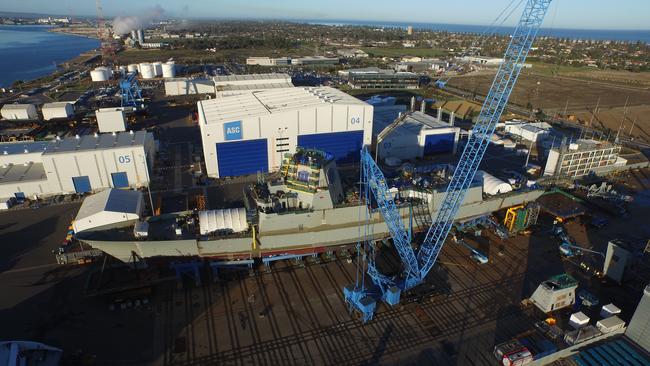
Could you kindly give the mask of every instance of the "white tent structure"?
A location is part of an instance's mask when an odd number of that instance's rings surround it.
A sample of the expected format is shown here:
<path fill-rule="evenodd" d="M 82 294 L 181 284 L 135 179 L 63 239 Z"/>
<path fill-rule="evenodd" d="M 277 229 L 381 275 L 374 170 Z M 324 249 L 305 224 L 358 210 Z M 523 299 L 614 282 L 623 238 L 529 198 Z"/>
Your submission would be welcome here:
<path fill-rule="evenodd" d="M 483 186 L 483 191 L 485 194 L 492 195 L 502 194 L 510 192 L 513 190 L 511 185 L 496 177 L 484 171 L 480 170 L 476 174 L 476 179 L 481 179 Z"/>
<path fill-rule="evenodd" d="M 232 208 L 234 209 L 211 210 L 199 212 L 199 223 L 201 235 L 205 235 L 222 230 L 231 230 L 236 233 L 247 231 L 249 227 L 246 216 L 246 210 L 243 208 Z"/>
<path fill-rule="evenodd" d="M 142 192 L 137 191 L 114 189 L 108 189 L 88 197 L 85 199 L 73 223 L 75 233 L 86 231 L 99 228 L 120 227 L 127 226 L 140 218 L 143 208 Z"/>

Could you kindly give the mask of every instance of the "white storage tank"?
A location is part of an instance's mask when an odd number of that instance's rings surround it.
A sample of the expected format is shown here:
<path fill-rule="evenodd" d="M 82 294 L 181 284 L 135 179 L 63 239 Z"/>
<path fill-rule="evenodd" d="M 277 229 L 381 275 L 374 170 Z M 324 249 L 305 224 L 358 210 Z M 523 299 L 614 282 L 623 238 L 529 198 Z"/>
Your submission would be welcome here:
<path fill-rule="evenodd" d="M 130 64 L 127 66 L 127 70 L 129 73 L 134 72 L 138 72 L 138 65 L 136 64 Z"/>
<path fill-rule="evenodd" d="M 74 114 L 74 108 L 72 103 L 68 102 L 56 102 L 52 103 L 47 103 L 42 106 L 43 119 L 47 121 L 54 119 L 66 119 L 72 117 Z"/>
<path fill-rule="evenodd" d="M 153 65 L 154 71 L 155 76 L 161 76 L 162 74 L 162 69 L 163 67 L 161 62 L 155 62 L 151 65 Z"/>
<path fill-rule="evenodd" d="M 38 114 L 36 108 L 33 104 L 5 104 L 2 108 L 0 113 L 4 119 L 11 120 L 33 120 L 38 119 Z"/>
<path fill-rule="evenodd" d="M 103 67 L 99 67 L 95 69 L 90 71 L 91 80 L 94 82 L 103 82 L 108 81 L 110 77 L 109 70 Z"/>
<path fill-rule="evenodd" d="M 143 79 L 151 79 L 155 77 L 155 74 L 153 65 L 151 64 L 145 63 L 147 64 L 140 64 L 140 74 Z"/>
<path fill-rule="evenodd" d="M 165 78 L 171 78 L 175 77 L 175 67 L 174 63 L 168 62 L 164 64 L 162 64 L 162 76 Z"/>
<path fill-rule="evenodd" d="M 140 64 L 140 76 L 144 79 L 152 79 L 157 76 L 155 72 L 154 73 L 154 68 L 152 64 Z"/>
<path fill-rule="evenodd" d="M 118 71 L 119 69 L 119 73 L 123 76 L 127 74 L 127 66 L 119 66 Z"/>

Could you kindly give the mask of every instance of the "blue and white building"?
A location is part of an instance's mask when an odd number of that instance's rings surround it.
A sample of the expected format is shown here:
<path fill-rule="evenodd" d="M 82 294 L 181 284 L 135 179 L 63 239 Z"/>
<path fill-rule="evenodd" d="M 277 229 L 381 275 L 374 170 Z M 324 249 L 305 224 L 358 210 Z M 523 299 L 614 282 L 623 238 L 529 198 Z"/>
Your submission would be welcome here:
<path fill-rule="evenodd" d="M 151 168 L 154 162 L 155 152 L 155 142 L 152 134 L 144 131 L 77 136 L 53 141 L 0 143 L 0 202 L 13 198 L 18 199 L 77 193 L 90 193 L 109 188 L 137 188 L 149 185 Z"/>
<path fill-rule="evenodd" d="M 198 110 L 205 162 L 208 176 L 216 178 L 276 171 L 280 168 L 285 153 L 296 153 L 296 147 L 315 148 L 333 154 L 339 166 L 358 161 L 360 148 L 370 145 L 372 138 L 373 106 L 336 89 L 325 87 L 295 87 L 256 91 L 198 102 Z"/>

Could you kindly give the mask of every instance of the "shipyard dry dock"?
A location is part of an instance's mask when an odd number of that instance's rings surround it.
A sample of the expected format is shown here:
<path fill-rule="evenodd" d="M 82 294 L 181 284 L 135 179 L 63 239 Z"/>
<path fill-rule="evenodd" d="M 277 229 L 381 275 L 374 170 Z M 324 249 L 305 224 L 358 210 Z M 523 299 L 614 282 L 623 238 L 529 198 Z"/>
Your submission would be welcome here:
<path fill-rule="evenodd" d="M 341 258 L 327 262 L 294 264 L 289 262 L 276 264 L 267 272 L 263 267 L 253 274 L 245 273 L 199 287 L 188 286 L 184 289 L 168 288 L 159 292 L 161 302 L 155 307 L 154 352 L 158 357 L 155 363 L 161 365 L 185 365 L 208 364 L 231 365 L 349 365 L 378 364 L 495 365 L 492 350 L 495 345 L 531 328 L 533 323 L 519 305 L 549 273 L 560 273 L 575 268 L 560 260 L 556 245 L 544 234 L 527 237 L 521 236 L 501 242 L 492 237 L 488 264 L 480 265 L 470 259 L 466 248 L 450 242 L 445 246 L 429 284 L 435 287 L 431 295 L 404 301 L 400 307 L 390 308 L 382 305 L 372 321 L 365 325 L 348 315 L 341 288 L 355 280 L 355 264 Z M 624 290 L 606 289 L 622 293 L 604 295 L 603 302 L 616 297 L 616 303 L 634 302 Z M 573 274 L 582 281 L 590 281 L 581 273 Z"/>

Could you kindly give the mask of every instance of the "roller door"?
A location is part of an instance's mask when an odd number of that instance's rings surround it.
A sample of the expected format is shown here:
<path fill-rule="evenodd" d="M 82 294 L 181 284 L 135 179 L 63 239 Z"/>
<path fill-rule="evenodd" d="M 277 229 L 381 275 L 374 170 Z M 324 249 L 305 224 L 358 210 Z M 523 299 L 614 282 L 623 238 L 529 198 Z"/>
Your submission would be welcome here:
<path fill-rule="evenodd" d="M 327 133 L 308 135 L 302 135 L 298 136 L 298 146 L 305 148 L 311 148 L 321 150 L 332 154 L 338 163 L 350 163 L 359 161 L 360 155 L 360 151 L 363 145 L 363 131 L 352 131 L 348 132 L 343 132 Z"/>
<path fill-rule="evenodd" d="M 217 157 L 217 161 L 219 169 L 219 177 L 236 176 L 254 174 L 258 172 L 268 172 L 268 151 L 266 139 L 251 140 L 222 143 L 216 143 Z"/>
<path fill-rule="evenodd" d="M 453 152 L 454 145 L 455 139 L 455 133 L 448 133 L 444 134 L 440 134 L 426 135 L 425 140 L 424 155 L 427 155 L 441 153 L 449 153 Z"/>
<path fill-rule="evenodd" d="M 128 177 L 126 172 L 118 172 L 114 173 L 111 173 L 111 175 L 113 183 L 113 187 L 116 188 L 128 188 L 129 184 Z"/>
<path fill-rule="evenodd" d="M 87 176 L 80 176 L 76 177 L 72 177 L 73 184 L 76 193 L 86 193 L 92 191 L 88 175 Z"/>

